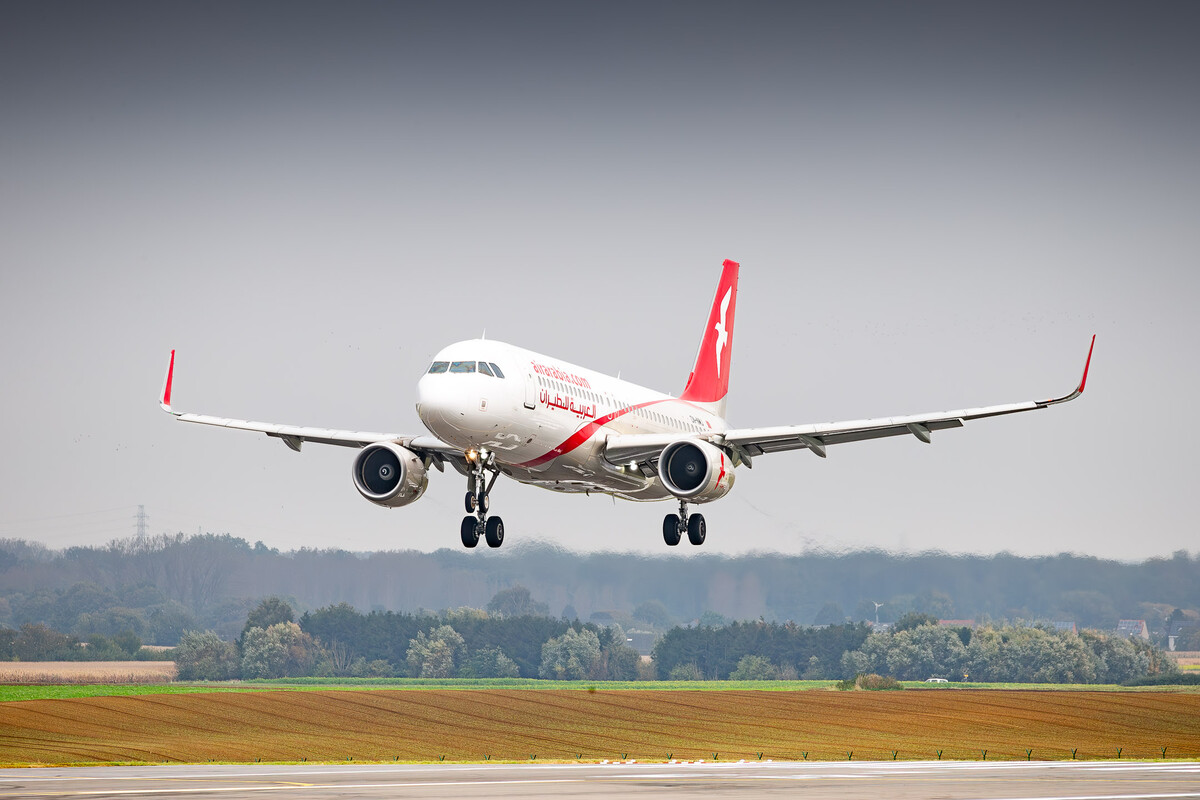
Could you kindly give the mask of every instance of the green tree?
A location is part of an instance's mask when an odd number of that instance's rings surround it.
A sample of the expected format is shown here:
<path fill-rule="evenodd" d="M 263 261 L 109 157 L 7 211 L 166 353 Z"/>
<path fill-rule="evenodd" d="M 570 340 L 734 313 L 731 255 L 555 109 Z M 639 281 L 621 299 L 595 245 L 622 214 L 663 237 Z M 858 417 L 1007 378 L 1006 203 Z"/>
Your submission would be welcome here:
<path fill-rule="evenodd" d="M 78 642 L 72 637 L 54 630 L 41 623 L 21 625 L 14 644 L 14 650 L 19 661 L 74 660 L 78 655 Z"/>
<path fill-rule="evenodd" d="M 580 680 L 588 677 L 590 672 L 600 655 L 600 643 L 596 634 L 587 628 L 582 630 L 568 629 L 564 634 L 546 641 L 542 647 L 542 659 L 539 671 L 540 677 L 561 680 Z"/>
<path fill-rule="evenodd" d="M 517 665 L 512 659 L 508 658 L 499 647 L 487 647 L 474 653 L 466 662 L 459 671 L 460 677 L 471 678 L 515 678 L 519 676 L 519 670 Z"/>
<path fill-rule="evenodd" d="M 892 627 L 892 631 L 896 633 L 917 628 L 921 626 L 936 626 L 939 622 L 938 618 L 929 614 L 923 613 L 916 611 L 907 612 L 897 620 Z"/>
<path fill-rule="evenodd" d="M 242 675 L 246 678 L 271 678 L 303 676 L 309 674 L 321 655 L 318 647 L 311 636 L 303 632 L 295 622 L 281 622 L 266 628 L 253 627 L 245 632 L 242 642 Z"/>
<path fill-rule="evenodd" d="M 464 645 L 463 637 L 451 626 L 443 625 L 431 630 L 428 635 L 421 630 L 414 639 L 410 640 L 406 658 L 410 673 L 413 677 L 436 678 L 444 678 L 453 677 L 457 670 L 456 664 L 457 658 Z"/>
<path fill-rule="evenodd" d="M 1079 634 L 1082 641 L 1096 657 L 1096 681 L 1102 683 L 1121 683 L 1145 676 L 1148 672 L 1149 662 L 1148 654 L 1139 650 L 1128 638 L 1116 636 L 1086 629 Z"/>
<path fill-rule="evenodd" d="M 739 661 L 737 667 L 730 675 L 730 680 L 775 680 L 779 678 L 779 669 L 766 658 L 755 655 L 745 655 Z"/>
<path fill-rule="evenodd" d="M 531 616 L 546 616 L 549 612 L 548 604 L 533 600 L 530 591 L 520 584 L 498 591 L 487 605 L 487 612 L 504 617 Z"/>
<path fill-rule="evenodd" d="M 590 670 L 588 677 L 597 680 L 636 680 L 638 676 L 638 665 L 641 658 L 637 650 L 628 645 L 627 638 L 622 628 L 618 624 L 601 630 L 597 635 L 601 648 L 599 657 Z"/>
<path fill-rule="evenodd" d="M 283 599 L 276 596 L 264 598 L 249 614 L 242 632 L 243 636 L 252 628 L 267 629 L 277 624 L 294 622 L 294 613 L 292 607 Z"/>
<path fill-rule="evenodd" d="M 132 658 L 136 656 L 142 647 L 142 642 L 140 638 L 131 631 L 126 630 L 113 637 L 113 642 L 127 657 Z"/>
<path fill-rule="evenodd" d="M 236 645 L 222 640 L 215 632 L 209 631 L 201 632 L 189 631 L 184 633 L 178 645 L 174 648 L 173 655 L 177 670 L 179 680 L 196 680 L 219 681 L 234 679 L 239 676 L 241 670 Z"/>
<path fill-rule="evenodd" d="M 18 632 L 13 629 L 5 627 L 0 627 L 0 661 L 6 661 L 16 659 L 16 653 L 15 644 Z"/>
<path fill-rule="evenodd" d="M 668 679 L 674 681 L 703 681 L 704 677 L 699 667 L 694 663 L 689 663 L 685 664 L 679 664 L 673 667 L 668 674 Z"/>

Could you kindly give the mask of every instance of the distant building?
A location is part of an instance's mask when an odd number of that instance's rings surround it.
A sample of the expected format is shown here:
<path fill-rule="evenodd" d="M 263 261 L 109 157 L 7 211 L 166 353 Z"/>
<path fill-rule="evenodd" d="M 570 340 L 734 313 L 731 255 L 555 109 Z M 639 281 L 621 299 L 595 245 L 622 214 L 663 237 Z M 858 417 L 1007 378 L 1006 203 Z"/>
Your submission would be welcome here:
<path fill-rule="evenodd" d="M 1077 627 L 1074 621 L 1066 621 L 1056 620 L 1049 623 L 1052 625 L 1056 632 L 1068 632 L 1074 634 L 1078 633 Z"/>
<path fill-rule="evenodd" d="M 941 619 L 937 623 L 942 626 L 953 627 L 965 627 L 970 629 L 974 629 L 977 623 L 973 620 L 959 619 Z"/>
<path fill-rule="evenodd" d="M 1178 621 L 1170 624 L 1168 630 L 1167 639 L 1169 651 L 1176 651 L 1178 640 L 1200 628 L 1200 623 L 1189 621 Z"/>
<path fill-rule="evenodd" d="M 891 631 L 893 623 L 885 622 L 876 623 L 872 621 L 867 621 L 867 624 L 873 632 L 884 633 Z"/>
<path fill-rule="evenodd" d="M 1119 620 L 1116 632 L 1117 634 L 1129 638 L 1139 638 L 1145 641 L 1149 641 L 1150 637 L 1147 625 L 1145 620 Z"/>

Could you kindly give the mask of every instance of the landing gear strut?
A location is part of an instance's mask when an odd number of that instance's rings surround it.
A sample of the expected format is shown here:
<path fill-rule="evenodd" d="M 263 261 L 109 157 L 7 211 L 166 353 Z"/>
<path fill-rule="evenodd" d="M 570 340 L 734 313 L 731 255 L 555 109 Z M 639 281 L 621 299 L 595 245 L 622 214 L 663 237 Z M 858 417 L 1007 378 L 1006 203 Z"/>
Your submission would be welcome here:
<path fill-rule="evenodd" d="M 468 548 L 475 548 L 482 535 L 490 548 L 497 548 L 502 545 L 504 537 L 504 525 L 499 517 L 487 518 L 490 491 L 500 473 L 495 464 L 494 454 L 484 451 L 477 452 L 472 451 L 467 453 L 467 460 L 470 471 L 468 478 L 468 488 L 464 501 L 464 506 L 469 515 L 463 518 L 461 525 L 461 543 Z M 487 472 L 492 473 L 489 480 Z"/>
<path fill-rule="evenodd" d="M 689 515 L 687 509 L 687 502 L 680 500 L 680 514 L 670 514 L 665 517 L 663 523 L 663 534 L 665 543 L 670 546 L 678 545 L 685 531 L 689 540 L 693 545 L 701 545 L 706 539 L 706 523 L 702 514 L 697 513 Z"/>

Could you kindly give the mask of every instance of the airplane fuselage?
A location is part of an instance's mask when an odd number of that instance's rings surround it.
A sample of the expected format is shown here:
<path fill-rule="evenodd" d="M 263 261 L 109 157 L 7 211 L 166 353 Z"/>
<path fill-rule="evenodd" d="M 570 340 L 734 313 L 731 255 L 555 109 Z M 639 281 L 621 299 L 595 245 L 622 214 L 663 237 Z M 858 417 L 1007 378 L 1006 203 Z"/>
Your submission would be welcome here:
<path fill-rule="evenodd" d="M 725 431 L 726 421 L 700 406 L 569 362 L 497 341 L 471 340 L 452 344 L 439 351 L 417 385 L 417 412 L 425 427 L 440 440 L 463 449 L 493 453 L 503 473 L 521 482 L 561 492 L 602 492 L 633 500 L 649 501 L 673 498 L 654 475 L 647 475 L 635 465 L 610 463 L 603 454 L 605 440 L 612 434 L 708 435 Z"/>

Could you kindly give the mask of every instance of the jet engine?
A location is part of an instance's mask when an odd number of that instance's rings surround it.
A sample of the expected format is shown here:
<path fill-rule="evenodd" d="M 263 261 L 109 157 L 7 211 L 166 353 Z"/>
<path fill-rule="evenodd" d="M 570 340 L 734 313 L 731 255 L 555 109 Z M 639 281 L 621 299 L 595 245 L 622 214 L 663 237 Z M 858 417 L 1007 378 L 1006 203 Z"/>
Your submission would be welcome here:
<path fill-rule="evenodd" d="M 719 499 L 731 491 L 735 478 L 732 462 L 720 449 L 704 441 L 688 439 L 670 443 L 661 453 L 658 466 L 659 478 L 665 488 L 675 496 L 692 503 L 704 503 Z"/>
<path fill-rule="evenodd" d="M 378 505 L 391 508 L 407 505 L 421 497 L 429 483 L 424 463 L 416 453 L 395 443 L 383 442 L 366 446 L 355 459 L 353 466 L 353 477 L 356 488 L 364 498 Z"/>

